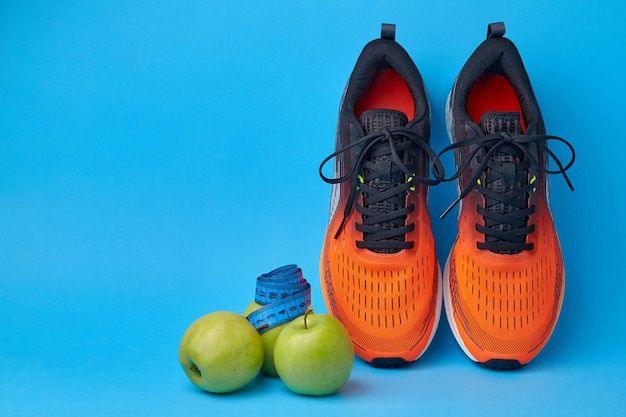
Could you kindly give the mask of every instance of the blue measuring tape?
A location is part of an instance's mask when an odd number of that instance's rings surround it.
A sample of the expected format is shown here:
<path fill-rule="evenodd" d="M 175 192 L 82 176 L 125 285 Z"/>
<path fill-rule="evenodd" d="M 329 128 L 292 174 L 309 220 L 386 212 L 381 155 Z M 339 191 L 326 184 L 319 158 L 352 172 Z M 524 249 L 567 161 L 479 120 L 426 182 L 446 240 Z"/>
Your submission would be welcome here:
<path fill-rule="evenodd" d="M 251 324 L 261 333 L 290 321 L 304 314 L 311 303 L 311 289 L 310 285 L 303 276 L 301 268 L 294 264 L 290 264 L 275 269 L 258 277 L 256 281 L 255 302 L 264 306 L 250 313 L 247 317 Z"/>

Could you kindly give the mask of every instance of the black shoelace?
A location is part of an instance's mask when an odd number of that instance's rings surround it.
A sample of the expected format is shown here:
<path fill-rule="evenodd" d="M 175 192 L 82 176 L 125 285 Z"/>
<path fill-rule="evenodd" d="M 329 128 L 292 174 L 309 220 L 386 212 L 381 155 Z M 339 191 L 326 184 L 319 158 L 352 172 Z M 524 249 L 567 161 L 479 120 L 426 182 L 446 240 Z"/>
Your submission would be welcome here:
<path fill-rule="evenodd" d="M 406 205 L 406 194 L 415 188 L 416 183 L 434 185 L 438 183 L 437 179 L 417 177 L 412 169 L 417 163 L 410 155 L 410 149 L 416 146 L 427 154 L 432 161 L 437 155 L 422 138 L 410 129 L 403 127 L 390 127 L 371 133 L 326 157 L 320 165 L 319 174 L 324 181 L 330 184 L 338 184 L 351 179 L 353 185 L 344 208 L 343 218 L 334 236 L 337 238 L 352 210 L 359 192 L 363 193 L 363 205 L 356 204 L 356 209 L 362 216 L 363 224 L 355 223 L 356 230 L 363 232 L 364 240 L 355 242 L 358 248 L 365 248 L 380 253 L 392 253 L 407 248 L 413 247 L 414 242 L 405 241 L 406 234 L 414 229 L 415 224 L 405 224 L 408 214 L 414 210 L 414 205 Z M 328 178 L 321 171 L 327 162 L 344 153 L 354 149 L 359 150 L 357 159 L 349 172 L 339 178 Z M 439 177 L 443 177 L 443 167 L 441 161 L 433 161 L 432 169 Z M 390 179 L 385 187 L 376 187 L 376 181 L 381 178 Z M 381 161 L 380 155 L 391 155 L 386 160 Z"/>
<path fill-rule="evenodd" d="M 484 220 L 484 224 L 476 224 L 476 230 L 485 235 L 485 242 L 477 242 L 478 249 L 486 249 L 497 253 L 510 254 L 532 249 L 532 244 L 526 241 L 527 234 L 534 232 L 534 225 L 528 223 L 530 215 L 535 212 L 535 207 L 529 204 L 528 196 L 535 188 L 533 171 L 549 174 L 561 174 L 573 192 L 574 188 L 566 173 L 574 162 L 575 154 L 573 146 L 564 139 L 555 136 L 498 133 L 478 136 L 452 144 L 442 150 L 433 160 L 433 164 L 438 161 L 444 153 L 459 148 L 475 146 L 468 158 L 462 163 L 455 174 L 448 178 L 438 175 L 442 172 L 433 166 L 433 174 L 439 181 L 452 181 L 460 177 L 475 159 L 478 164 L 469 182 L 450 206 L 440 215 L 441 219 L 462 199 L 475 189 L 485 197 L 485 207 L 477 206 L 477 210 Z M 565 166 L 553 152 L 546 147 L 546 153 L 558 167 L 555 171 L 542 167 L 529 147 L 530 144 L 551 140 L 565 144 L 571 152 L 571 159 Z"/>

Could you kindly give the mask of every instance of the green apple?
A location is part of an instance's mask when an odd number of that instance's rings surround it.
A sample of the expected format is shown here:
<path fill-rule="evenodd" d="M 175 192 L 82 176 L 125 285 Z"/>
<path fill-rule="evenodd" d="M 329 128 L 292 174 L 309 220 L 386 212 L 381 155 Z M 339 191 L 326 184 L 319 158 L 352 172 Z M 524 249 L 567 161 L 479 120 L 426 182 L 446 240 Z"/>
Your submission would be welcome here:
<path fill-rule="evenodd" d="M 274 362 L 274 348 L 275 342 L 278 336 L 287 323 L 285 323 L 266 331 L 260 334 L 264 345 L 264 360 L 261 368 L 261 372 L 266 375 L 275 377 L 278 376 Z M 248 316 L 249 314 L 263 306 L 253 301 L 247 307 L 244 312 L 244 316 Z"/>
<path fill-rule="evenodd" d="M 326 314 L 311 314 L 313 309 L 309 308 L 305 314 L 295 319 L 286 325 L 277 338 L 274 349 L 274 360 L 278 374 L 287 387 L 295 393 L 306 395 L 321 396 L 333 394 L 343 387 L 349 378 L 354 364 L 354 349 L 349 335 L 344 326 L 335 318 Z"/>
<path fill-rule="evenodd" d="M 235 391 L 243 387 L 253 380 L 258 374 L 263 362 L 264 353 L 263 342 L 257 330 L 242 316 L 233 312 L 225 311 L 216 311 L 199 318 L 190 325 L 184 334 L 179 347 L 179 361 L 186 375 L 195 386 L 204 390 L 215 393 L 223 393 Z"/>

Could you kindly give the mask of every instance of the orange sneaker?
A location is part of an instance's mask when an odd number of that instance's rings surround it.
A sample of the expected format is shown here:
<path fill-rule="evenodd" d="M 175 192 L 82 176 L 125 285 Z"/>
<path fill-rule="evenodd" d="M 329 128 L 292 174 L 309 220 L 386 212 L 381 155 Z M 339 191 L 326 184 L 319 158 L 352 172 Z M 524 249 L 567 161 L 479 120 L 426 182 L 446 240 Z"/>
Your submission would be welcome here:
<path fill-rule="evenodd" d="M 364 47 L 351 74 L 340 105 L 335 151 L 323 161 L 320 167 L 320 176 L 327 182 L 333 184 L 329 221 L 326 232 L 320 262 L 322 290 L 329 313 L 341 321 L 351 336 L 357 355 L 374 366 L 387 367 L 400 366 L 417 360 L 428 347 L 435 333 L 439 321 L 442 299 L 441 273 L 436 256 L 427 204 L 428 186 L 437 182 L 429 178 L 430 160 L 436 156 L 429 146 L 430 126 L 430 110 L 421 75 L 407 53 L 395 40 L 395 26 L 382 24 L 381 39 L 373 40 Z M 324 165 L 334 159 L 333 178 L 326 177 L 322 172 Z"/>
<path fill-rule="evenodd" d="M 470 359 L 493 369 L 516 369 L 530 362 L 546 344 L 555 327 L 563 300 L 564 282 L 563 259 L 549 204 L 547 174 L 561 173 L 573 191 L 565 172 L 574 163 L 574 148 L 563 139 L 546 135 L 543 120 L 519 52 L 512 42 L 504 37 L 504 23 L 489 25 L 488 37 L 476 50 L 461 70 L 448 99 L 446 114 L 448 130 L 452 143 L 436 157 L 435 161 L 446 152 L 454 149 L 457 173 L 447 180 L 458 179 L 459 196 L 453 205 L 461 201 L 458 222 L 458 236 L 447 261 L 444 272 L 444 299 L 446 315 L 457 342 Z M 566 145 L 572 153 L 571 161 L 564 167 L 547 145 L 548 141 Z M 548 170 L 549 157 L 558 166 L 559 170 Z"/>

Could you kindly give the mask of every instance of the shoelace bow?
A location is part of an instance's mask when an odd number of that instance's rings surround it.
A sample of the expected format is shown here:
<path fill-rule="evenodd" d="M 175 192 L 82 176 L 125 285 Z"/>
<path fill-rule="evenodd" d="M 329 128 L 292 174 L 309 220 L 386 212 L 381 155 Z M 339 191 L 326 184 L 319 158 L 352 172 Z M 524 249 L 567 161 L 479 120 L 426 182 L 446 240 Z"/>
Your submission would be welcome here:
<path fill-rule="evenodd" d="M 518 209 L 506 214 L 500 214 L 478 206 L 477 211 L 485 218 L 485 225 L 476 224 L 478 231 L 492 238 L 498 242 L 477 242 L 478 248 L 483 249 L 518 252 L 527 249 L 531 249 L 532 245 L 525 242 L 526 235 L 534 230 L 534 225 L 527 225 L 527 217 L 535 211 L 534 206 L 528 207 L 527 200 L 519 197 L 532 191 L 535 186 L 532 180 L 528 181 L 526 171 L 532 169 L 548 174 L 561 174 L 573 192 L 574 188 L 566 172 L 574 163 L 575 153 L 573 146 L 566 140 L 556 136 L 544 135 L 511 135 L 504 133 L 497 133 L 478 136 L 449 145 L 433 158 L 433 175 L 441 182 L 453 181 L 460 177 L 475 159 L 479 164 L 470 180 L 450 206 L 441 214 L 440 218 L 444 217 L 466 196 L 475 188 L 489 200 L 516 207 Z M 500 166 L 492 162 L 492 157 L 500 153 L 518 157 L 521 162 L 515 164 L 515 181 L 525 184 L 504 193 L 493 191 L 486 186 L 493 181 L 503 178 L 505 174 Z M 565 166 L 549 148 L 545 147 L 546 152 L 559 169 L 551 170 L 540 165 L 537 158 L 529 148 L 530 144 L 538 143 L 543 141 L 558 141 L 567 146 L 571 152 L 571 159 Z M 474 149 L 450 178 L 444 178 L 434 164 L 439 161 L 442 155 L 452 150 L 471 146 L 476 145 Z M 505 231 L 495 225 L 507 225 Z M 484 182 L 480 180 L 489 169 L 490 175 L 485 175 Z"/>
<path fill-rule="evenodd" d="M 415 145 L 426 153 L 432 161 L 437 156 L 430 146 L 415 132 L 405 127 L 384 128 L 369 134 L 343 148 L 336 151 L 325 158 L 320 165 L 319 174 L 324 181 L 330 184 L 338 184 L 352 179 L 352 187 L 345 206 L 342 220 L 334 236 L 336 239 L 342 230 L 354 206 L 358 192 L 366 192 L 370 194 L 369 203 L 372 204 L 392 198 L 414 188 L 415 183 L 433 185 L 440 183 L 438 179 L 418 177 L 402 160 L 399 154 L 407 150 L 410 146 Z M 357 230 L 376 234 L 370 237 L 370 242 L 357 241 L 357 247 L 365 248 L 378 247 L 385 247 L 408 248 L 413 246 L 413 242 L 402 242 L 384 243 L 385 240 L 401 235 L 413 230 L 414 224 L 407 225 L 389 230 L 382 231 L 375 225 L 405 216 L 414 210 L 412 205 L 387 213 L 362 207 L 357 204 L 357 209 L 360 213 L 370 217 L 362 224 L 357 224 Z M 371 161 L 373 153 L 379 154 L 381 145 L 388 149 L 396 168 L 406 175 L 406 181 L 388 190 L 381 191 L 369 186 L 363 176 L 365 166 L 376 174 L 376 163 Z M 325 176 L 322 171 L 327 162 L 354 148 L 360 149 L 357 159 L 349 172 L 339 178 L 330 178 Z M 439 177 L 443 177 L 443 164 L 438 160 L 433 162 L 431 169 Z M 400 141 L 396 138 L 405 138 L 409 140 Z"/>

